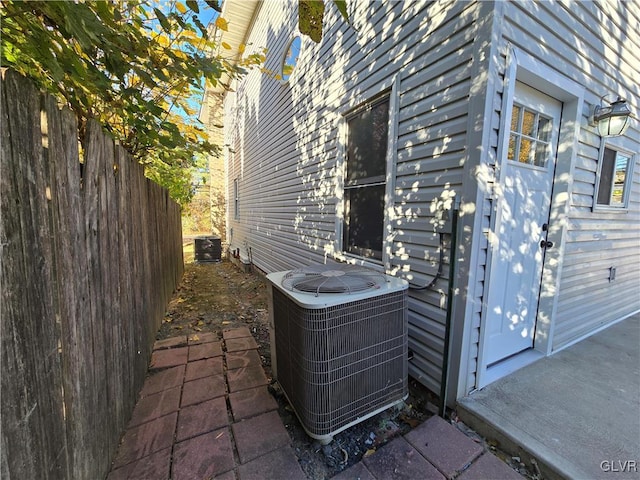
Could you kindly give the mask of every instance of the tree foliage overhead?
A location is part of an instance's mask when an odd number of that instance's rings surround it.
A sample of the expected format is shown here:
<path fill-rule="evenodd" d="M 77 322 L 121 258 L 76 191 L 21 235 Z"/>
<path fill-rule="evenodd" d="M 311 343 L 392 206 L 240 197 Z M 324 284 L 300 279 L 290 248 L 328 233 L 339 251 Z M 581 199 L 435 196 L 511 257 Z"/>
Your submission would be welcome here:
<path fill-rule="evenodd" d="M 55 95 L 61 103 L 69 106 L 76 114 L 81 130 L 88 119 L 94 118 L 104 125 L 136 159 L 147 166 L 151 177 L 165 182 L 175 198 L 184 204 L 190 197 L 182 168 L 190 169 L 196 155 L 217 153 L 217 147 L 208 142 L 206 132 L 195 124 L 184 119 L 196 114 L 189 101 L 195 94 L 202 94 L 206 83 L 218 86 L 225 74 L 232 78 L 244 74 L 247 69 L 264 62 L 264 54 L 258 53 L 236 60 L 237 52 L 229 52 L 226 45 L 218 45 L 207 26 L 200 19 L 205 8 L 220 10 L 219 1 L 170 1 L 166 5 L 150 0 L 111 1 L 45 2 L 2 1 L 1 44 L 1 66 L 15 69 Z M 214 24 L 218 29 L 227 30 L 227 22 L 218 16 Z"/>
<path fill-rule="evenodd" d="M 299 29 L 301 33 L 310 37 L 314 42 L 318 43 L 322 40 L 325 5 L 324 0 L 298 0 L 299 10 Z M 346 22 L 350 24 L 349 19 L 346 0 L 333 0 L 334 4 Z"/>
<path fill-rule="evenodd" d="M 39 87 L 47 90 L 75 112 L 82 133 L 88 119 L 95 118 L 146 168 L 147 176 L 169 189 L 171 196 L 184 206 L 193 196 L 191 176 L 203 154 L 218 154 L 219 147 L 211 144 L 204 129 L 187 119 L 196 115 L 190 100 L 202 96 L 205 85 L 218 86 L 224 79 L 241 77 L 250 67 L 262 65 L 265 51 L 244 56 L 244 45 L 235 53 L 223 42 L 217 42 L 212 32 L 229 28 L 227 21 L 219 15 L 221 9 L 219 0 L 191 0 L 33 1 L 1 0 L 1 45 L 0 66 L 12 68 L 35 81 Z M 299 0 L 299 30 L 317 42 L 322 39 L 324 0 Z M 348 21 L 346 0 L 333 0 L 340 13 Z M 201 19 L 211 17 L 212 9 L 216 11 L 214 29 Z"/>

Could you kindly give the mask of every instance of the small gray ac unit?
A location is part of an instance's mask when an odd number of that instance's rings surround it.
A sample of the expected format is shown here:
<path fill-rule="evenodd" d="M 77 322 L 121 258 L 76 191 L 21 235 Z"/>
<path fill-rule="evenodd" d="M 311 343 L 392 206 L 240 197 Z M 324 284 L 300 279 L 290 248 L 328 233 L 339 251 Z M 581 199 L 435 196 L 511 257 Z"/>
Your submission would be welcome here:
<path fill-rule="evenodd" d="M 351 265 L 335 264 L 313 266 L 291 271 L 268 274 L 272 299 L 270 304 L 272 365 L 274 375 L 309 436 L 325 444 L 330 442 L 335 434 L 372 416 L 405 399 L 408 393 L 407 378 L 407 281 Z"/>

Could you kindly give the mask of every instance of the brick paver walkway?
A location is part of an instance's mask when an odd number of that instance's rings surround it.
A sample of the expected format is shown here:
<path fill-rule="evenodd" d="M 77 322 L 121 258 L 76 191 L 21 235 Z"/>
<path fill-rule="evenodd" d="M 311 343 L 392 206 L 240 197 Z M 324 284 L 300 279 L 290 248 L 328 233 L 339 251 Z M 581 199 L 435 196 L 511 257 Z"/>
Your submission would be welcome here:
<path fill-rule="evenodd" d="M 151 360 L 150 371 L 108 476 L 107 480 L 139 479 L 144 480 L 202 480 L 212 478 L 234 480 L 293 480 L 306 478 L 297 461 L 287 432 L 277 412 L 277 403 L 267 390 L 267 380 L 256 349 L 257 345 L 249 330 L 244 327 L 222 331 L 222 340 L 216 333 L 178 337 L 156 342 Z M 334 478 L 338 480 L 351 479 L 486 479 L 517 479 L 522 478 L 505 464 L 441 418 L 433 417 L 402 437 L 396 438 L 373 454 Z"/>

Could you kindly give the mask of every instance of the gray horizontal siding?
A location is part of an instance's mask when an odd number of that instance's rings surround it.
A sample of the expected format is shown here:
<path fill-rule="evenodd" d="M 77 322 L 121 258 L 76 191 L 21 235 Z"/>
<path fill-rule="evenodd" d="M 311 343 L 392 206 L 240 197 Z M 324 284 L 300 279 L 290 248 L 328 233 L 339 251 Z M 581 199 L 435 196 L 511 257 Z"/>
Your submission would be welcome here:
<path fill-rule="evenodd" d="M 578 151 L 572 179 L 571 203 L 568 214 L 564 254 L 553 334 L 553 349 L 557 350 L 586 335 L 640 309 L 640 296 L 629 293 L 636 292 L 640 278 L 640 177 L 638 173 L 640 165 L 636 164 L 631 191 L 631 201 L 627 212 L 593 211 L 593 206 L 600 138 L 587 124 L 592 104 L 597 104 L 601 95 L 619 93 L 627 97 L 633 111 L 638 111 L 640 96 L 637 80 L 640 76 L 640 38 L 636 33 L 640 24 L 640 8 L 637 2 L 573 2 L 522 4 L 509 2 L 505 7 L 504 39 L 540 58 L 543 63 L 554 67 L 587 89 Z M 629 130 L 625 141 L 611 140 L 613 146 L 620 142 L 636 151 L 640 151 L 640 128 L 637 121 Z M 612 265 L 618 268 L 617 279 L 609 283 L 609 269 Z"/>
<path fill-rule="evenodd" d="M 466 151 L 471 64 L 474 52 L 475 6 L 467 5 L 466 14 L 449 13 L 441 26 L 443 38 L 432 37 L 433 43 L 426 42 L 428 49 L 401 75 L 400 100 L 400 112 L 398 126 L 396 181 L 396 216 L 398 220 L 394 240 L 394 254 L 391 261 L 393 269 L 410 271 L 404 276 L 414 285 L 423 286 L 429 283 L 437 271 L 439 258 L 439 236 L 433 231 L 435 222 L 432 204 L 453 191 L 461 192 L 463 180 L 463 159 Z M 447 235 L 446 240 L 443 274 L 431 290 L 412 290 L 409 308 L 409 347 L 413 354 L 409 369 L 410 374 L 433 391 L 439 393 L 446 318 L 446 295 L 450 271 Z"/>
<path fill-rule="evenodd" d="M 267 273 L 320 261 L 336 242 L 337 167 L 341 156 L 337 128 L 343 113 L 387 87 L 396 75 L 400 76 L 391 268 L 398 275 L 410 275 L 413 283 L 426 285 L 437 269 L 439 243 L 431 206 L 452 190 L 462 191 L 468 141 L 467 116 L 476 46 L 478 5 L 471 2 L 357 2 L 352 16 L 356 29 L 345 28 L 334 8 L 330 6 L 324 42 L 317 46 L 306 42 L 292 83 L 287 85 L 253 72 L 238 89 L 238 112 L 235 128 L 243 134 L 228 134 L 235 152 L 228 164 L 230 191 L 235 177 L 240 178 L 240 218 L 230 220 L 235 248 L 251 248 L 254 263 Z M 631 207 L 628 213 L 592 212 L 599 140 L 591 128 L 582 128 L 574 174 L 553 346 L 557 349 L 599 326 L 616 320 L 638 305 L 624 301 L 624 294 L 640 276 L 637 256 L 640 169 L 636 164 Z M 593 103 L 604 93 L 617 91 L 619 85 L 636 94 L 630 100 L 635 112 L 640 108 L 637 83 L 640 40 L 636 34 L 639 16 L 637 3 L 503 3 L 505 21 L 501 23 L 503 53 L 509 41 L 589 89 L 586 101 Z M 446 249 L 444 274 L 433 291 L 412 291 L 410 306 L 410 347 L 415 354 L 409 371 L 432 390 L 439 389 L 449 257 Z M 275 70 L 285 45 L 296 28 L 295 2 L 264 5 L 249 41 L 269 48 L 267 68 Z M 467 386 L 474 384 L 487 252 L 486 237 L 479 248 L 474 285 L 469 286 L 475 310 L 470 312 L 472 327 Z M 491 139 L 485 162 L 492 165 L 498 139 L 501 85 L 491 99 L 495 109 L 490 119 Z M 488 232 L 491 207 L 488 195 L 479 207 L 483 232 Z M 619 266 L 617 282 L 603 283 L 610 265 Z M 495 60 L 500 74 L 504 71 L 505 56 Z M 585 104 L 583 123 L 587 123 L 590 106 Z M 609 301 L 615 302 L 606 312 L 599 309 Z M 639 137 L 638 125 L 627 135 Z"/>
<path fill-rule="evenodd" d="M 344 112 L 380 92 L 381 85 L 389 89 L 395 76 L 399 75 L 396 178 L 393 202 L 391 265 L 397 275 L 410 275 L 412 282 L 421 285 L 429 283 L 438 270 L 440 239 L 434 231 L 431 204 L 450 189 L 460 189 L 463 181 L 462 159 L 466 150 L 467 115 L 477 7 L 473 2 L 359 2 L 352 4 L 355 29 L 347 28 L 332 5 L 327 10 L 325 40 L 318 46 L 305 41 L 292 83 L 286 85 L 253 71 L 237 88 L 235 113 L 229 108 L 227 139 L 233 146 L 227 163 L 229 195 L 232 200 L 233 178 L 240 180 L 240 214 L 237 220 L 230 211 L 228 228 L 233 229 L 232 249 L 237 248 L 246 257 L 250 248 L 254 264 L 268 273 L 323 261 L 326 249 L 330 252 L 336 240 L 336 206 L 342 193 L 336 191 L 340 149 L 337 128 Z M 432 291 L 412 291 L 409 308 L 410 346 L 414 354 L 410 373 L 434 391 L 438 391 L 442 358 L 447 285 L 449 273 L 449 253 L 446 246 L 443 273 Z M 297 27 L 296 1 L 278 4 L 264 3 L 248 41 L 257 47 L 266 46 L 269 52 L 266 68 L 275 70 L 288 37 Z"/>

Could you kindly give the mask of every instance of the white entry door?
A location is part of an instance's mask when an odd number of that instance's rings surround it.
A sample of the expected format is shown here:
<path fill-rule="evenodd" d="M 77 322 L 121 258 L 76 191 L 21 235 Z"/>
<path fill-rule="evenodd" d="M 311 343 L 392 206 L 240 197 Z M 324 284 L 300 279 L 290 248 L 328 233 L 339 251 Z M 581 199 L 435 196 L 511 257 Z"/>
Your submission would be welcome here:
<path fill-rule="evenodd" d="M 511 112 L 510 126 L 505 134 L 510 136 L 502 165 L 504 172 L 501 186 L 502 194 L 497 203 L 496 232 L 497 244 L 493 251 L 487 307 L 487 318 L 484 364 L 489 366 L 522 351 L 533 347 L 543 263 L 546 249 L 554 247 L 545 240 L 551 199 L 562 104 L 558 101 L 522 83 L 517 82 Z"/>

